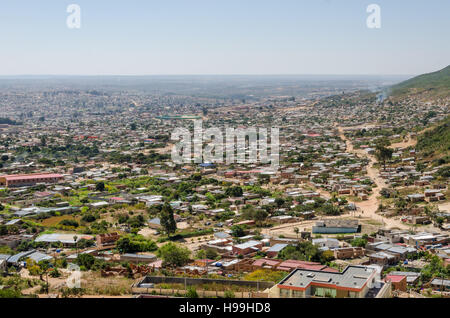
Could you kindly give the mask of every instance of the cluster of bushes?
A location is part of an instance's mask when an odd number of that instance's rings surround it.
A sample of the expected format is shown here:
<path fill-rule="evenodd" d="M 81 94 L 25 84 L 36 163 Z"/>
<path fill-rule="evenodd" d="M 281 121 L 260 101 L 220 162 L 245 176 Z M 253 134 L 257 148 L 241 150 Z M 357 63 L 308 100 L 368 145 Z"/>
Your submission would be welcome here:
<path fill-rule="evenodd" d="M 366 234 L 361 238 L 355 238 L 351 243 L 352 246 L 355 247 L 365 247 L 367 245 L 368 239 L 368 235 Z"/>
<path fill-rule="evenodd" d="M 304 241 L 306 242 L 301 242 L 296 245 L 290 245 L 285 248 L 278 254 L 278 258 L 285 260 L 289 259 L 306 261 L 319 262 L 322 264 L 328 263 L 334 259 L 333 252 L 329 251 L 321 251 L 317 246 L 313 244 L 309 241 Z"/>
<path fill-rule="evenodd" d="M 139 235 L 131 235 L 120 238 L 117 242 L 117 248 L 120 253 L 127 253 L 144 252 L 153 251 L 157 250 L 157 246 L 155 242 L 151 240 L 148 240 L 143 237 Z"/>
<path fill-rule="evenodd" d="M 107 265 L 105 261 L 98 259 L 97 259 L 93 256 L 89 254 L 79 254 L 76 260 L 76 264 L 81 268 L 79 269 L 83 271 L 90 270 L 97 270 L 104 269 Z"/>
<path fill-rule="evenodd" d="M 79 227 L 79 223 L 77 221 L 68 219 L 66 219 L 61 221 L 60 220 L 59 224 L 65 226 L 74 227 L 76 227 L 74 228 Z"/>
<path fill-rule="evenodd" d="M 276 271 L 264 269 L 260 269 L 248 274 L 244 277 L 245 280 L 254 281 L 262 281 L 273 282 L 278 283 L 279 282 L 288 275 L 288 273 L 283 271 Z"/>
<path fill-rule="evenodd" d="M 208 228 L 210 229 L 199 230 L 187 232 L 182 232 L 170 237 L 171 238 L 165 237 L 159 238 L 158 241 L 160 243 L 168 241 L 175 241 L 179 240 L 193 237 L 209 235 L 214 233 L 213 228 Z"/>

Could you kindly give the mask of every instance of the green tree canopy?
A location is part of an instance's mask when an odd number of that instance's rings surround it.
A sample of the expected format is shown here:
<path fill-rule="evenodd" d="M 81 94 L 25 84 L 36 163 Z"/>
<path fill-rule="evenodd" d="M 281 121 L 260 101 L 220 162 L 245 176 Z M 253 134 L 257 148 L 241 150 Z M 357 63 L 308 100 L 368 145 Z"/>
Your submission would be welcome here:
<path fill-rule="evenodd" d="M 162 208 L 161 212 L 160 213 L 160 221 L 161 225 L 169 236 L 175 232 L 177 228 L 177 226 L 174 217 L 174 213 L 172 208 L 169 203 L 165 203 Z"/>
<path fill-rule="evenodd" d="M 189 261 L 191 252 L 186 247 L 180 246 L 172 242 L 169 242 L 158 249 L 157 253 L 158 257 L 162 258 L 165 265 L 174 266 L 182 266 L 186 265 Z"/>

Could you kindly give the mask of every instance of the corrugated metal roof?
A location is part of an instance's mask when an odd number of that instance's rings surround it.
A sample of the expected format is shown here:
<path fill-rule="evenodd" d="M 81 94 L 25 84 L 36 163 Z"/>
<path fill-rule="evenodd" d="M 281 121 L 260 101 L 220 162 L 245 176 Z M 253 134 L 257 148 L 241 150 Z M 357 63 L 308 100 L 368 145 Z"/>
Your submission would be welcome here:
<path fill-rule="evenodd" d="M 31 251 L 27 251 L 16 254 L 10 257 L 7 261 L 9 263 L 18 263 L 20 259 L 29 255 L 35 252 L 35 250 L 29 250 Z"/>

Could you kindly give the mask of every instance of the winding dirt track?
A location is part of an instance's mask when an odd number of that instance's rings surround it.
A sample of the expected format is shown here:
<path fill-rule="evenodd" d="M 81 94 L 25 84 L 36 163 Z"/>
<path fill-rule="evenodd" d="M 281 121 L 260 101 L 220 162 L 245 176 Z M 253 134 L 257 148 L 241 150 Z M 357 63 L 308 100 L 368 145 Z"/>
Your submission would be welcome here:
<path fill-rule="evenodd" d="M 409 229 L 410 227 L 399 220 L 384 217 L 380 215 L 376 214 L 378 207 L 381 202 L 379 198 L 381 189 L 388 187 L 385 181 L 379 175 L 379 170 L 373 167 L 377 162 L 376 158 L 372 155 L 367 154 L 364 150 L 358 149 L 354 149 L 353 145 L 349 139 L 344 135 L 344 131 L 342 127 L 338 127 L 339 135 L 341 139 L 345 141 L 347 147 L 346 152 L 355 154 L 355 155 L 369 159 L 369 164 L 366 168 L 368 176 L 373 180 L 377 187 L 373 188 L 373 193 L 369 196 L 368 200 L 360 202 L 354 202 L 356 206 L 362 210 L 365 217 L 369 217 L 384 224 L 384 226 L 388 228 L 392 228 L 396 227 L 402 229 Z"/>

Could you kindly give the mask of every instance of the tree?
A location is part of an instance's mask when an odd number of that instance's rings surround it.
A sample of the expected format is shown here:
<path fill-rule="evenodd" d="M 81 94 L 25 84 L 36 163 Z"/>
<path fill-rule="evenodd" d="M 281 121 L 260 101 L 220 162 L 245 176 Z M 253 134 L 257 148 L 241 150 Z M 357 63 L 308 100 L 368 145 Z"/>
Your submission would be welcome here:
<path fill-rule="evenodd" d="M 261 224 L 268 216 L 269 215 L 267 211 L 262 209 L 257 209 L 255 208 L 251 205 L 246 205 L 242 210 L 242 214 L 244 218 L 254 220 L 257 224 Z"/>
<path fill-rule="evenodd" d="M 83 266 L 87 269 L 89 270 L 94 265 L 95 261 L 95 257 L 89 254 L 79 254 L 77 257 L 76 261 L 77 263 L 80 267 Z"/>
<path fill-rule="evenodd" d="M 207 250 L 206 248 L 205 255 L 207 259 L 212 259 L 212 260 L 217 258 L 218 254 L 219 253 L 215 252 L 217 251 L 211 248 L 208 248 Z"/>
<path fill-rule="evenodd" d="M 98 182 L 96 185 L 96 191 L 103 192 L 105 190 L 105 186 L 104 182 L 100 181 L 102 182 Z"/>
<path fill-rule="evenodd" d="M 316 245 L 314 245 L 309 241 L 304 241 L 306 242 L 301 242 L 296 245 L 290 245 L 279 252 L 278 256 L 279 258 L 285 260 L 289 259 L 309 261 L 325 263 L 331 259 L 331 255 L 324 254 Z"/>
<path fill-rule="evenodd" d="M 245 231 L 243 226 L 239 225 L 233 225 L 231 228 L 231 233 L 233 237 L 241 237 L 245 235 Z"/>
<path fill-rule="evenodd" d="M 205 259 L 206 257 L 206 251 L 202 249 L 201 249 L 197 251 L 196 256 L 197 259 Z"/>
<path fill-rule="evenodd" d="M 175 232 L 177 228 L 176 222 L 175 222 L 173 210 L 169 203 L 165 203 L 163 207 L 162 208 L 160 215 L 160 222 L 162 227 L 163 227 L 167 234 L 169 236 Z"/>
<path fill-rule="evenodd" d="M 0 235 L 6 235 L 8 234 L 8 230 L 6 225 L 0 225 Z"/>
<path fill-rule="evenodd" d="M 260 209 L 256 209 L 253 214 L 253 219 L 254 219 L 256 223 L 261 224 L 268 216 L 268 212 L 264 210 Z"/>
<path fill-rule="evenodd" d="M 391 145 L 391 144 L 390 140 L 386 137 L 383 137 L 379 139 L 376 142 L 376 146 L 379 147 L 387 147 Z"/>
<path fill-rule="evenodd" d="M 378 145 L 375 152 L 375 156 L 379 162 L 383 162 L 384 170 L 386 169 L 386 161 L 391 160 L 392 158 L 393 150 L 384 146 L 380 145 Z"/>
<path fill-rule="evenodd" d="M 296 233 L 297 239 L 298 241 L 299 228 L 298 227 L 294 227 L 294 232 Z"/>
<path fill-rule="evenodd" d="M 357 247 L 365 247 L 367 243 L 367 239 L 363 238 L 355 238 L 351 243 L 352 246 Z"/>
<path fill-rule="evenodd" d="M 46 274 L 46 286 L 45 288 L 48 295 L 48 291 L 49 286 L 48 281 L 48 273 L 50 269 L 50 262 L 47 260 L 43 260 L 38 263 L 38 265 L 40 269 L 40 277 L 42 281 L 42 275 Z"/>
<path fill-rule="evenodd" d="M 176 244 L 172 242 L 169 242 L 158 249 L 157 253 L 158 257 L 162 258 L 165 265 L 177 267 L 184 266 L 189 262 L 190 258 L 190 250 L 185 247 Z"/>
<path fill-rule="evenodd" d="M 284 205 L 285 201 L 283 198 L 277 198 L 276 197 L 275 202 L 278 207 L 282 207 Z"/>
<path fill-rule="evenodd" d="M 225 191 L 225 193 L 227 196 L 236 197 L 242 197 L 243 195 L 243 191 L 241 187 L 239 186 L 233 186 L 229 188 L 228 187 Z"/>
<path fill-rule="evenodd" d="M 340 215 L 340 209 L 332 204 L 326 203 L 328 204 L 324 204 L 321 208 L 322 212 L 326 215 Z"/>
<path fill-rule="evenodd" d="M 76 245 L 76 252 L 78 255 L 78 244 L 77 239 L 78 241 L 78 236 L 74 235 L 73 238 Z"/>
<path fill-rule="evenodd" d="M 138 236 L 121 237 L 117 242 L 116 246 L 120 253 L 129 253 L 142 252 L 153 251 L 157 249 L 157 245 L 154 241 L 145 239 L 144 237 L 138 235 Z"/>

